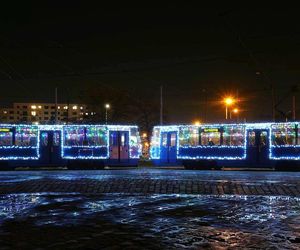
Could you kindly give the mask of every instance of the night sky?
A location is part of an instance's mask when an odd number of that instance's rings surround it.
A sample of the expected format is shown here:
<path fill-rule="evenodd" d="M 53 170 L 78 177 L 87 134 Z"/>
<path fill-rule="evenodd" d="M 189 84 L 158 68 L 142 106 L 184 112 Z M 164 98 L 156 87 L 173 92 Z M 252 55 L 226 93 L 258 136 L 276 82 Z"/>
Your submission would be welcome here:
<path fill-rule="evenodd" d="M 113 88 L 134 91 L 145 98 L 159 102 L 159 86 L 163 84 L 165 107 L 169 123 L 188 123 L 198 119 L 214 122 L 224 119 L 224 106 L 217 102 L 226 94 L 238 95 L 241 100 L 238 106 L 243 110 L 240 115 L 241 119 L 266 121 L 272 118 L 271 86 L 273 86 L 278 109 L 289 116 L 292 102 L 291 87 L 299 85 L 300 31 L 300 20 L 297 8 L 246 6 L 242 8 L 229 6 L 206 7 L 176 4 L 138 7 L 133 8 L 125 5 L 103 6 L 82 5 L 72 1 L 66 4 L 55 1 L 47 6 L 27 5 L 14 5 L 1 8 L 0 27 L 0 80 L 1 84 L 0 105 L 6 105 L 20 101 L 54 101 L 54 88 L 58 86 L 59 102 L 65 102 L 68 89 L 70 102 L 80 102 L 82 98 L 82 89 L 88 87 L 101 89 L 101 86 L 109 86 Z M 300 96 L 298 92 L 293 92 L 300 106 Z M 284 117 L 277 112 L 277 118 L 281 121 Z M 298 118 L 300 111 L 297 106 Z"/>

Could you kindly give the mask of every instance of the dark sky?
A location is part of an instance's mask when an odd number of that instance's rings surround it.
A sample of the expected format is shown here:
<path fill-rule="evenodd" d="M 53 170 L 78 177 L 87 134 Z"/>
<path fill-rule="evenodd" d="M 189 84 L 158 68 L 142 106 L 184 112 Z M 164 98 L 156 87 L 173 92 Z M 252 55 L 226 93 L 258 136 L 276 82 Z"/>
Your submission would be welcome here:
<path fill-rule="evenodd" d="M 0 27 L 0 104 L 5 105 L 15 101 L 48 101 L 53 99 L 54 87 L 58 87 L 60 101 L 66 101 L 66 92 L 69 88 L 71 102 L 80 101 L 80 94 L 85 86 L 93 86 L 98 89 L 105 84 L 117 89 L 127 89 L 136 91 L 145 98 L 153 98 L 159 101 L 159 86 L 164 85 L 164 99 L 169 122 L 180 123 L 205 118 L 209 121 L 221 121 L 224 117 L 224 108 L 218 101 L 227 93 L 238 94 L 242 101 L 238 107 L 244 111 L 239 116 L 248 120 L 270 120 L 272 103 L 271 86 L 273 84 L 276 102 L 283 100 L 277 108 L 285 113 L 291 110 L 291 86 L 299 84 L 300 32 L 300 20 L 297 8 L 250 6 L 222 6 L 208 7 L 178 4 L 136 7 L 115 5 L 107 6 L 94 6 L 71 1 L 65 4 L 54 0 L 51 4 L 42 6 L 17 3 L 13 5 L 1 8 Z M 279 119 L 284 118 L 277 113 Z"/>

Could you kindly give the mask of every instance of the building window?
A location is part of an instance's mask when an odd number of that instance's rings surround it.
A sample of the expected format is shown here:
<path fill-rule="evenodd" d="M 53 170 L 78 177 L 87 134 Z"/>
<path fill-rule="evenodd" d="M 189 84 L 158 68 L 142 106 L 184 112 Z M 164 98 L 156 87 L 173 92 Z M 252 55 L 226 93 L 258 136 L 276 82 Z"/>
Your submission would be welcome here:
<path fill-rule="evenodd" d="M 45 109 L 49 109 L 49 106 L 45 106 Z"/>
<path fill-rule="evenodd" d="M 46 117 L 43 119 L 48 120 L 49 120 L 49 117 Z"/>
<path fill-rule="evenodd" d="M 77 106 L 76 105 L 72 107 L 74 109 L 72 110 L 77 110 Z"/>
<path fill-rule="evenodd" d="M 27 109 L 27 106 L 23 106 L 24 109 Z"/>
<path fill-rule="evenodd" d="M 31 115 L 34 116 L 36 116 L 36 111 L 31 111 Z"/>
<path fill-rule="evenodd" d="M 32 105 L 31 108 L 32 109 L 36 109 L 37 108 L 36 105 Z"/>
<path fill-rule="evenodd" d="M 48 115 L 49 113 L 50 112 L 45 112 L 43 113 Z"/>

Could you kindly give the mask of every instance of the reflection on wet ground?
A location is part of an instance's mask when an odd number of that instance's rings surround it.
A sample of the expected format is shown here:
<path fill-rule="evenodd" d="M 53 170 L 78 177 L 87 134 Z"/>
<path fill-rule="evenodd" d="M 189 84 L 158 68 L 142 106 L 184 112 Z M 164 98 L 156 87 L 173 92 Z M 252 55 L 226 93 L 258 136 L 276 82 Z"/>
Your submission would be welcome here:
<path fill-rule="evenodd" d="M 4 171 L 0 172 L 0 183 L 11 182 L 15 182 L 29 180 L 35 180 L 45 178 L 49 178 L 65 180 L 87 179 L 104 180 L 112 178 L 117 179 L 157 179 L 180 180 L 191 180 L 196 179 L 206 181 L 220 181 L 253 182 L 251 181 L 260 182 L 269 182 L 273 183 L 282 182 L 292 182 L 300 179 L 300 172 L 289 172 L 253 171 L 207 171 L 175 170 L 164 170 L 144 168 L 138 168 L 140 169 L 126 170 L 113 170 L 69 171 Z"/>
<path fill-rule="evenodd" d="M 85 195 L 74 193 L 38 193 L 36 194 L 13 194 L 0 196 L 0 247 L 5 248 L 35 248 L 39 247 L 55 249 L 77 248 L 142 249 L 181 249 L 185 248 L 190 249 L 240 248 L 285 249 L 300 249 L 300 199 L 281 196 L 252 196 L 222 195 L 218 196 L 206 195 L 185 195 L 181 194 L 161 195 L 143 195 L 119 194 Z"/>

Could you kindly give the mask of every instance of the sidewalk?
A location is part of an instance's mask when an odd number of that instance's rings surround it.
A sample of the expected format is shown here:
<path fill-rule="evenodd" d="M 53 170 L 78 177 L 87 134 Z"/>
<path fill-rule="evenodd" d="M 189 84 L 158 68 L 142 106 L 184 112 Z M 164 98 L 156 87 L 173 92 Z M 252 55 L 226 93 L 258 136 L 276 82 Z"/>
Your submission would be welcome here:
<path fill-rule="evenodd" d="M 68 193 L 76 192 L 77 193 L 97 194 L 106 193 L 128 193 L 133 194 L 137 193 L 148 194 L 187 194 L 224 195 L 265 195 L 274 196 L 278 195 L 300 197 L 300 181 L 291 183 L 257 182 L 253 181 L 245 182 L 223 181 L 214 181 L 188 180 L 160 179 L 145 179 L 141 178 L 125 178 L 121 179 L 113 178 L 100 180 L 90 179 L 63 180 L 59 179 L 42 179 L 21 181 L 12 183 L 0 183 L 0 194 L 23 193 L 59 192 Z"/>

